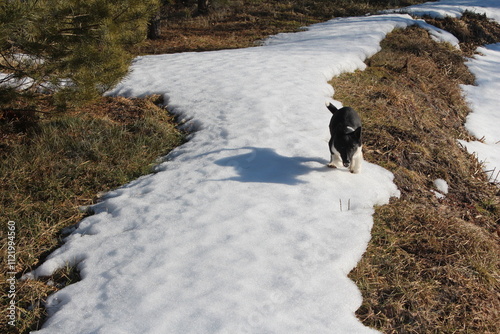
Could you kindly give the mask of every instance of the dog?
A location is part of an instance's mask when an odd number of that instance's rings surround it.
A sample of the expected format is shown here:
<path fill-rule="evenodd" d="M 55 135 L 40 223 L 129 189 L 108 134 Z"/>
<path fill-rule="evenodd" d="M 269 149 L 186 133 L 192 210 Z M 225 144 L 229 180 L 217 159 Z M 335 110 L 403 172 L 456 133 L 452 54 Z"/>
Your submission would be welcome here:
<path fill-rule="evenodd" d="M 332 117 L 329 125 L 331 137 L 329 143 L 329 147 L 331 155 L 331 160 L 327 167 L 337 168 L 342 165 L 347 168 L 352 173 L 359 173 L 361 170 L 361 165 L 363 160 L 362 145 L 362 127 L 361 120 L 357 112 L 353 109 L 349 107 L 345 107 L 338 109 L 330 103 L 326 105 L 332 114 Z"/>

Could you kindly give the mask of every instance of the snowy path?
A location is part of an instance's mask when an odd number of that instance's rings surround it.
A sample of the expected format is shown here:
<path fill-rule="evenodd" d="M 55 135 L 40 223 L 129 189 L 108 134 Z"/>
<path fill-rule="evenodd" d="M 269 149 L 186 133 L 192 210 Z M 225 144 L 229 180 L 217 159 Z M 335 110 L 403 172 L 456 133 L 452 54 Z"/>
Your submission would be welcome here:
<path fill-rule="evenodd" d="M 144 177 L 110 193 L 103 202 L 95 206 L 96 214 L 83 220 L 63 246 L 52 254 L 33 275 L 48 275 L 67 264 L 77 265 L 83 279 L 51 296 L 48 302 L 50 316 L 40 333 L 373 333 L 355 318 L 354 313 L 361 303 L 360 292 L 346 276 L 361 257 L 369 240 L 374 205 L 386 203 L 390 197 L 399 195 L 390 172 L 366 162 L 360 175 L 326 168 L 329 113 L 324 106 L 333 92 L 326 82 L 334 75 L 364 67 L 363 60 L 379 51 L 379 42 L 394 28 L 416 24 L 408 15 L 386 15 L 335 20 L 312 26 L 305 32 L 278 35 L 268 40 L 267 46 L 238 50 L 139 57 L 134 63 L 132 74 L 111 93 L 132 96 L 156 93 L 164 94 L 170 107 L 187 120 L 187 125 L 197 130 L 189 142 L 171 153 L 155 174 Z"/>

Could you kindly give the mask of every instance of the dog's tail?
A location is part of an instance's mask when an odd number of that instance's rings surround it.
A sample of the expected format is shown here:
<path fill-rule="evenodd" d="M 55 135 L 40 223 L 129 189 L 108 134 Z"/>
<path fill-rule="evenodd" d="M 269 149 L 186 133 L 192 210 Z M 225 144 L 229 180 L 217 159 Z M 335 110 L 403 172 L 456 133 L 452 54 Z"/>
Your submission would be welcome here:
<path fill-rule="evenodd" d="M 333 114 L 339 110 L 333 105 L 334 104 L 328 102 L 327 104 L 326 102 L 326 107 L 329 109 L 332 114 Z"/>

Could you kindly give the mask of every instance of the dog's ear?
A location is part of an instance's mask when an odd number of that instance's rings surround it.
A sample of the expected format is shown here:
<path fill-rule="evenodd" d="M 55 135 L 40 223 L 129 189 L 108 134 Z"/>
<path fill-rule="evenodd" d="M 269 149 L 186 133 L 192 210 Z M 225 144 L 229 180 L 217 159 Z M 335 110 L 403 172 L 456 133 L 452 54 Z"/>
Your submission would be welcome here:
<path fill-rule="evenodd" d="M 332 104 L 330 103 L 327 105 L 326 105 L 328 109 L 329 109 L 332 114 L 333 114 L 337 111 L 339 110 Z"/>
<path fill-rule="evenodd" d="M 353 133 L 352 131 L 352 136 L 360 143 L 361 143 L 362 137 L 362 127 L 358 127 Z"/>
<path fill-rule="evenodd" d="M 361 127 L 356 128 L 356 130 L 353 130 L 349 125 L 346 130 L 346 134 L 350 136 L 358 141 L 361 141 Z"/>

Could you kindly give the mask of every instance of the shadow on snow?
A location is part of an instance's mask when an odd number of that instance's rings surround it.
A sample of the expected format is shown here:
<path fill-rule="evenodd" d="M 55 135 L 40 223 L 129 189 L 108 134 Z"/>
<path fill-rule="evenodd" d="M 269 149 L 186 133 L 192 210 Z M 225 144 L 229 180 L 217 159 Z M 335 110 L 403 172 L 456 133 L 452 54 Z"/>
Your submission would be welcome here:
<path fill-rule="evenodd" d="M 242 149 L 250 150 L 250 152 L 227 157 L 215 161 L 216 165 L 233 168 L 237 172 L 237 176 L 230 177 L 222 180 L 230 180 L 242 182 L 271 183 L 294 185 L 307 182 L 299 179 L 299 176 L 307 174 L 313 171 L 325 171 L 328 169 L 325 165 L 328 161 L 316 158 L 294 157 L 289 157 L 280 155 L 270 148 L 243 147 L 239 149 L 225 149 L 220 151 L 226 151 L 233 150 L 238 151 Z M 311 163 L 316 163 L 321 166 L 311 166 Z"/>

